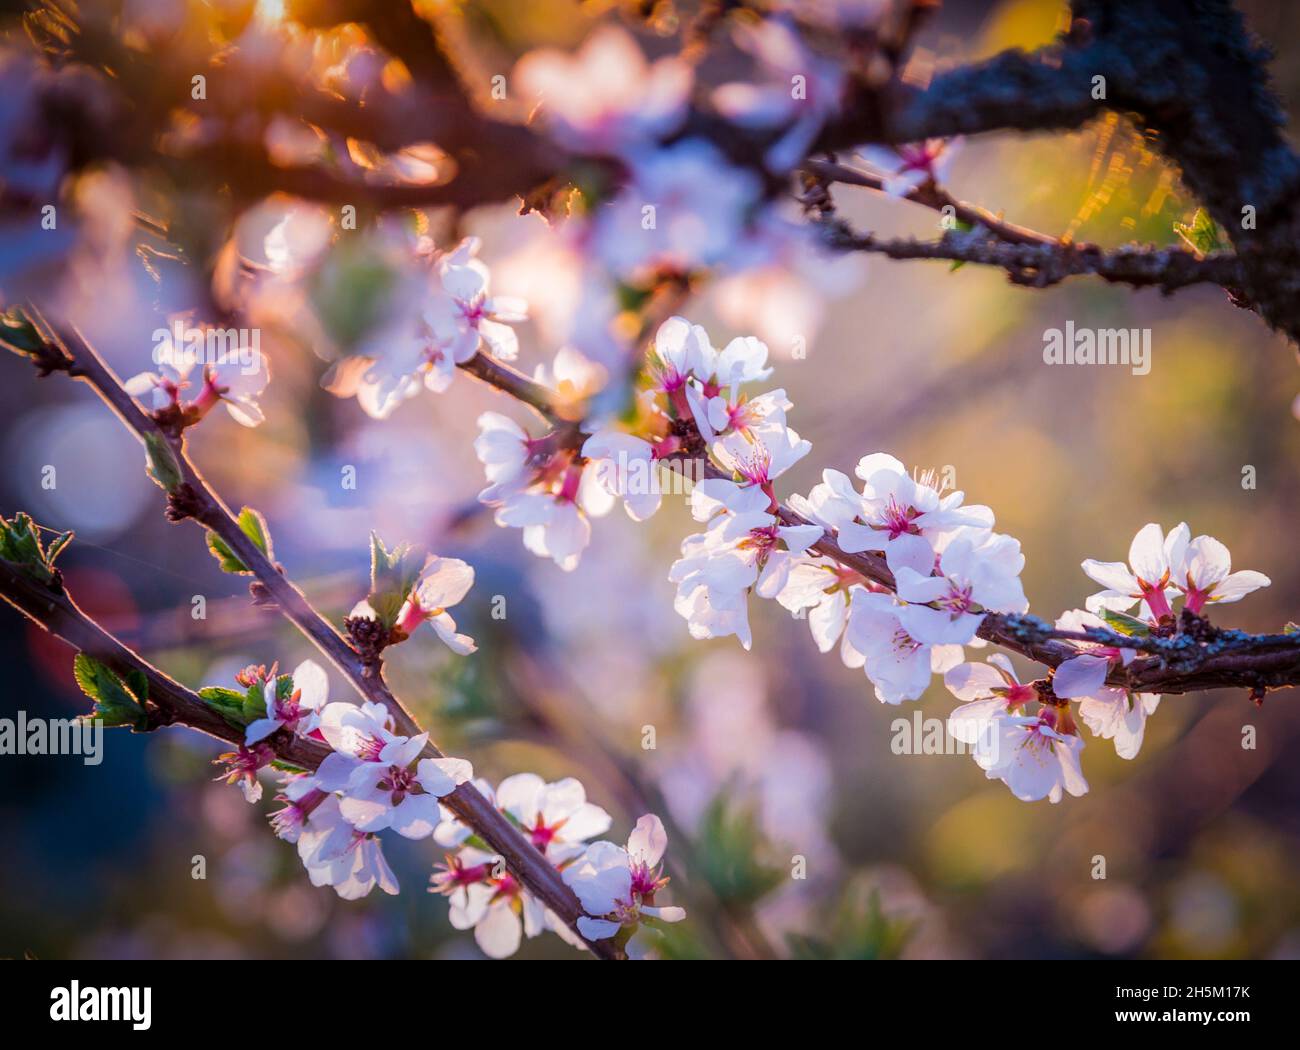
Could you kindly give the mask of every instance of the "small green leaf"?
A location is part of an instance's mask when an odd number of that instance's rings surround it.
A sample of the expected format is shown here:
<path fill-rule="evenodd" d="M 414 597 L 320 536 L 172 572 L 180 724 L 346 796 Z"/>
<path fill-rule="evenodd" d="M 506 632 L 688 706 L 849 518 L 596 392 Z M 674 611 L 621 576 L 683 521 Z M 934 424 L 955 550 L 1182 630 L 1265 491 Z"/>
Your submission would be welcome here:
<path fill-rule="evenodd" d="M 57 535 L 46 550 L 40 541 L 40 529 L 26 513 L 18 512 L 12 520 L 0 519 L 0 558 L 20 566 L 42 583 L 49 584 L 54 580 L 53 561 L 69 542 L 73 534 L 68 532 Z"/>
<path fill-rule="evenodd" d="M 241 510 L 237 520 L 241 529 L 268 558 L 273 558 L 270 535 L 265 520 L 261 514 L 253 508 L 245 506 Z"/>
<path fill-rule="evenodd" d="M 208 549 L 218 561 L 222 572 L 236 574 L 251 574 L 251 570 L 242 561 L 215 532 L 209 531 L 206 538 Z"/>
<path fill-rule="evenodd" d="M 407 544 L 400 544 L 389 551 L 384 545 L 378 534 L 371 532 L 371 590 L 367 600 L 380 623 L 390 628 L 395 624 L 399 613 L 419 579 L 427 558 L 417 553 Z"/>
<path fill-rule="evenodd" d="M 1175 232 L 1193 252 L 1200 256 L 1219 250 L 1224 246 L 1222 235 L 1213 218 L 1203 208 L 1198 208 L 1190 224 L 1175 223 L 1173 227 Z"/>
<path fill-rule="evenodd" d="M 1150 628 L 1146 623 L 1127 614 L 1107 609 L 1102 609 L 1101 614 L 1102 618 L 1111 629 L 1127 636 L 1137 636 L 1144 637 L 1150 635 Z"/>
<path fill-rule="evenodd" d="M 146 712 L 137 699 L 117 675 L 105 665 L 84 653 L 78 653 L 74 660 L 74 676 L 81 690 L 94 701 L 94 709 L 89 717 L 102 720 L 106 726 L 133 726 L 143 729 L 146 724 Z"/>
<path fill-rule="evenodd" d="M 147 471 L 151 479 L 169 493 L 173 493 L 182 484 L 183 476 L 179 462 L 172 447 L 165 437 L 155 431 L 144 434 L 147 457 Z"/>
<path fill-rule="evenodd" d="M 237 522 L 241 530 L 268 559 L 273 559 L 272 545 L 267 525 L 261 514 L 254 509 L 246 506 L 240 512 L 237 518 Z M 212 531 L 208 531 L 206 540 L 208 548 L 217 560 L 223 572 L 235 574 L 251 574 L 252 571 L 221 537 Z"/>
<path fill-rule="evenodd" d="M 243 713 L 246 693 L 223 687 L 206 687 L 199 690 L 198 694 L 203 701 L 235 727 L 242 728 L 247 725 Z"/>
<path fill-rule="evenodd" d="M 0 314 L 0 341 L 17 353 L 32 356 L 41 354 L 45 346 L 45 341 L 35 327 L 17 307 Z"/>

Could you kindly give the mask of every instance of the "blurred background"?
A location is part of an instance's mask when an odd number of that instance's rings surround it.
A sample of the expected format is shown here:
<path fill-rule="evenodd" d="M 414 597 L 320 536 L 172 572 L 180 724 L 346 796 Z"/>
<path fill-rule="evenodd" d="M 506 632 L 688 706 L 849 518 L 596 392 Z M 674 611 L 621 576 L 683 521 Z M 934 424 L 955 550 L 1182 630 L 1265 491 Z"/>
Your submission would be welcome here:
<path fill-rule="evenodd" d="M 266 424 L 248 431 L 218 411 L 190 434 L 191 454 L 229 504 L 256 506 L 268 519 L 279 562 L 334 619 L 365 595 L 369 531 L 471 561 L 479 577 L 456 617 L 481 650 L 462 660 L 429 641 L 392 650 L 388 678 L 444 748 L 493 781 L 516 771 L 578 777 L 615 818 L 610 837 L 621 842 L 641 812 L 659 811 L 668 823 L 672 899 L 690 912 L 662 949 L 676 957 L 781 954 L 847 957 L 1300 957 L 1300 698 L 1276 692 L 1258 710 L 1241 691 L 1166 697 L 1131 763 L 1089 735 L 1083 761 L 1092 792 L 1058 805 L 1020 803 L 964 756 L 892 754 L 894 719 L 948 714 L 953 701 L 938 682 L 917 705 L 881 706 L 862 674 L 818 653 L 805 627 L 772 602 L 751 602 L 755 646 L 690 640 L 666 571 L 693 522 L 680 497 L 644 526 L 616 513 L 595 522 L 593 543 L 572 574 L 534 557 L 474 504 L 483 476 L 472 450 L 476 416 L 489 409 L 528 419 L 501 396 L 461 376 L 450 395 L 413 398 L 383 423 L 318 388 L 326 364 L 293 342 L 271 340 Z M 1216 622 L 1262 632 L 1297 618 L 1300 429 L 1295 351 L 1212 287 L 1164 298 L 1078 278 L 1045 292 L 1014 288 L 994 270 L 844 258 L 752 273 L 705 288 L 684 310 L 721 344 L 741 333 L 764 337 L 795 406 L 790 423 L 815 446 L 782 490 L 806 492 L 827 466 L 850 473 L 860 456 L 883 449 L 920 468 L 952 468 L 968 500 L 994 507 L 1000 529 L 1022 540 L 1031 611 L 1051 619 L 1092 593 L 1081 559 L 1122 560 L 1135 531 L 1149 520 L 1216 536 L 1274 586 L 1218 612 Z M 306 882 L 294 850 L 268 832 L 265 811 L 212 779 L 215 742 L 180 729 L 151 735 L 108 732 L 102 766 L 70 758 L 4 757 L 0 773 L 0 955 L 51 957 L 480 957 L 471 937 L 450 929 L 445 901 L 423 891 L 437 847 L 385 837 L 404 892 L 348 903 Z M 220 574 L 194 525 L 168 526 L 138 445 L 87 388 L 56 378 L 37 382 L 25 360 L 0 358 L 0 506 L 78 535 L 61 560 L 71 594 L 109 629 L 187 685 L 224 684 L 247 663 L 294 665 L 311 650 L 279 617 L 250 607 L 243 579 Z M 1089 241 L 1175 243 L 1196 202 L 1125 122 L 1105 118 L 1072 135 L 986 137 L 964 144 L 947 188 L 1024 225 Z M 167 309 L 131 250 L 86 272 L 80 323 L 121 375 L 142 371 Z M 954 62 L 1051 40 L 1063 8 L 1050 0 L 949 2 L 924 34 L 921 61 Z M 73 716 L 87 706 L 71 677 L 71 652 L 1 607 L 5 715 Z M 476 29 L 504 54 L 581 41 L 599 6 L 519 1 L 481 4 Z M 541 221 L 506 206 L 469 213 L 461 229 L 481 235 L 497 293 L 534 295 Z M 1152 369 L 1044 367 L 1043 331 L 1066 324 L 1152 329 Z M 1289 112 L 1300 112 L 1300 9 L 1261 1 L 1242 4 L 1252 28 L 1280 50 L 1272 70 Z M 933 212 L 838 186 L 839 213 L 861 229 L 936 237 Z M 521 329 L 522 368 L 549 362 L 556 348 L 541 316 Z M 575 957 L 556 937 L 526 941 L 521 956 Z M 193 596 L 206 597 L 207 619 L 191 618 Z M 57 468 L 57 488 L 42 488 L 44 466 Z M 491 618 L 493 597 L 505 596 L 507 617 Z M 1256 748 L 1242 748 L 1244 726 L 1256 727 Z"/>

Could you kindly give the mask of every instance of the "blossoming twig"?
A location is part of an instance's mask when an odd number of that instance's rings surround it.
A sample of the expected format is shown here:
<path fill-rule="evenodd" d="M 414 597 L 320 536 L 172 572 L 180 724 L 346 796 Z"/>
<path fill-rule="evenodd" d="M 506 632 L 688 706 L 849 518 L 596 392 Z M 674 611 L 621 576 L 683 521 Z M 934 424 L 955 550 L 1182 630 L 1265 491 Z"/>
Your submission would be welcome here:
<path fill-rule="evenodd" d="M 421 732 L 417 722 L 390 690 L 377 669 L 369 665 L 311 605 L 303 594 L 250 538 L 186 456 L 182 441 L 171 437 L 126 394 L 120 380 L 74 328 L 53 329 L 32 306 L 43 335 L 65 357 L 67 374 L 88 382 L 121 420 L 148 444 L 162 442 L 171 452 L 178 475 L 169 493 L 169 515 L 175 520 L 191 517 L 218 535 L 251 572 L 284 614 L 325 654 L 365 699 L 387 706 L 402 733 L 413 736 Z M 510 823 L 473 785 L 466 782 L 442 801 L 491 846 L 532 893 L 573 929 L 583 912 L 573 892 L 564 884 L 555 868 L 516 832 Z M 616 958 L 617 950 L 607 941 L 594 941 L 590 946 L 600 958 Z M 445 757 L 431 741 L 423 752 L 433 758 Z"/>

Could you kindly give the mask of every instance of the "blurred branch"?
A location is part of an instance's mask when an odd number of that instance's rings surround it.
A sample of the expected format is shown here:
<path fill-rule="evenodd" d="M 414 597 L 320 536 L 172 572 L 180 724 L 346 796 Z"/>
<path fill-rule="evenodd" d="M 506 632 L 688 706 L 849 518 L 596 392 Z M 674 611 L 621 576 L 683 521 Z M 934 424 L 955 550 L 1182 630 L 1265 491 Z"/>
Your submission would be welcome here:
<path fill-rule="evenodd" d="M 1071 276 L 1092 274 L 1108 282 L 1140 287 L 1154 287 L 1166 294 L 1195 284 L 1210 283 L 1225 287 L 1239 304 L 1243 272 L 1236 256 L 1216 253 L 1201 258 L 1184 249 L 1129 246 L 1106 250 L 1095 245 L 1052 242 L 1006 242 L 993 231 L 977 227 L 968 231 L 949 230 L 938 241 L 926 242 L 910 238 L 881 238 L 869 233 L 856 233 L 839 219 L 823 218 L 816 221 L 827 243 L 835 248 L 883 255 L 896 260 L 923 259 L 987 265 L 1003 269 L 1012 283 L 1039 288 L 1053 286 Z"/>
<path fill-rule="evenodd" d="M 168 497 L 169 518 L 177 522 L 188 516 L 218 535 L 251 572 L 284 614 L 335 666 L 365 699 L 386 705 L 403 735 L 417 735 L 423 730 L 385 683 L 380 668 L 363 660 L 347 641 L 320 615 L 284 573 L 243 530 L 234 516 L 186 456 L 183 437 L 174 437 L 132 399 L 114 373 L 74 327 L 55 329 L 34 306 L 30 309 L 49 346 L 42 359 L 48 361 L 57 353 L 63 356 L 62 371 L 89 384 L 127 427 L 143 440 L 166 443 L 174 455 L 181 478 Z M 578 934 L 576 920 L 584 914 L 577 899 L 556 870 L 471 783 L 465 783 L 441 800 L 496 851 L 529 890 Z M 603 958 L 617 957 L 611 940 L 587 942 L 594 953 Z M 430 757 L 445 757 L 431 740 L 423 752 Z"/>

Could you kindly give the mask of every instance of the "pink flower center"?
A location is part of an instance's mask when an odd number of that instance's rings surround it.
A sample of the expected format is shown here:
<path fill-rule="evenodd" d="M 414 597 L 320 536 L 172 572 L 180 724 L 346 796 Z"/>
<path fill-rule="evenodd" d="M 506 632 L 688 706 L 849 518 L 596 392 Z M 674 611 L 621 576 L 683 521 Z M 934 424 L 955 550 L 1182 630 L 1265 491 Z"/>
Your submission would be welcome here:
<path fill-rule="evenodd" d="M 892 495 L 878 521 L 870 525 L 874 530 L 888 532 L 891 540 L 905 534 L 920 535 L 922 530 L 913 523 L 920 512 L 910 506 L 905 508 L 899 505 Z"/>
<path fill-rule="evenodd" d="M 410 768 L 395 766 L 391 766 L 386 777 L 380 780 L 377 785 L 380 789 L 391 793 L 393 806 L 400 804 L 408 794 L 423 794 L 423 788 L 417 779 L 415 774 Z"/>
<path fill-rule="evenodd" d="M 972 597 L 972 589 L 970 585 L 960 587 L 950 581 L 950 589 L 948 593 L 938 598 L 935 603 L 938 609 L 950 612 L 954 616 L 970 611 L 974 604 Z"/>

